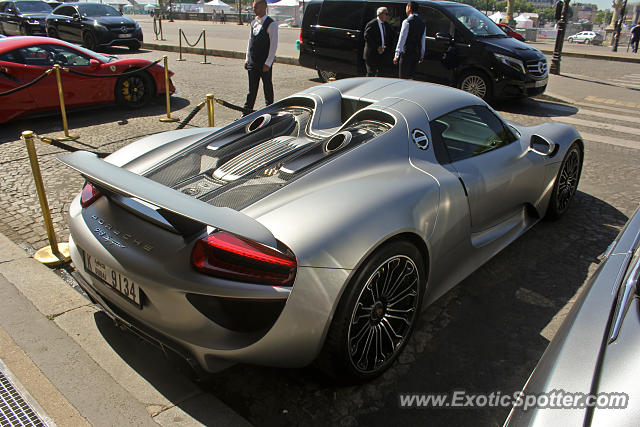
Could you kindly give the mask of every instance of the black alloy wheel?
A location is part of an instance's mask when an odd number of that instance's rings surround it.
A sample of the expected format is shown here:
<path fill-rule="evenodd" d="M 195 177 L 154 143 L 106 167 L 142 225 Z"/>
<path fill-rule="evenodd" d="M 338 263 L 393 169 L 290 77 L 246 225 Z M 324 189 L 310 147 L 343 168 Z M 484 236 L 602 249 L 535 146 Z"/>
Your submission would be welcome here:
<path fill-rule="evenodd" d="M 581 173 L 582 163 L 582 149 L 577 143 L 573 143 L 569 148 L 560 167 L 553 189 L 547 212 L 544 218 L 556 219 L 563 215 L 568 209 L 577 189 Z"/>
<path fill-rule="evenodd" d="M 47 29 L 47 35 L 52 38 L 59 38 L 58 33 L 56 29 L 51 27 Z"/>
<path fill-rule="evenodd" d="M 94 51 L 98 48 L 96 36 L 90 31 L 86 31 L 83 35 L 83 45 L 88 49 Z"/>
<path fill-rule="evenodd" d="M 319 362 L 321 368 L 339 381 L 352 382 L 362 382 L 378 376 L 391 366 L 403 349 L 412 333 L 417 320 L 421 304 L 426 276 L 421 254 L 415 246 L 405 241 L 395 241 L 376 251 L 362 266 L 348 285 L 341 299 L 328 334 Z"/>
<path fill-rule="evenodd" d="M 336 72 L 325 70 L 317 70 L 318 75 L 321 81 L 324 83 L 338 79 L 338 75 Z"/>
<path fill-rule="evenodd" d="M 139 108 L 147 104 L 153 95 L 153 85 L 147 72 L 141 72 L 118 78 L 115 90 L 115 95 L 117 103 L 129 108 Z"/>

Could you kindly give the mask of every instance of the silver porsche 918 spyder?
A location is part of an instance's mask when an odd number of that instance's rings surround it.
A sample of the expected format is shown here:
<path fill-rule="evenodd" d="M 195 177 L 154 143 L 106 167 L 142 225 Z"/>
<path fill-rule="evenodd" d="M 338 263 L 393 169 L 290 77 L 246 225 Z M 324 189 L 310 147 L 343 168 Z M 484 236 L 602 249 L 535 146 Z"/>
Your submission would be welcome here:
<path fill-rule="evenodd" d="M 557 217 L 566 211 L 578 185 L 584 153 L 582 139 L 573 128 L 557 123 L 524 128 L 506 122 L 478 97 L 447 87 L 403 80 L 355 78 L 333 82 L 298 93 L 219 129 L 194 129 L 166 132 L 132 143 L 103 160 L 85 151 L 66 155 L 60 159 L 85 177 L 87 182 L 70 207 L 71 252 L 83 289 L 111 317 L 182 355 L 195 366 L 211 373 L 237 362 L 299 368 L 314 362 L 338 376 L 356 381 L 370 379 L 387 369 L 407 343 L 420 311 L 545 217 Z"/>

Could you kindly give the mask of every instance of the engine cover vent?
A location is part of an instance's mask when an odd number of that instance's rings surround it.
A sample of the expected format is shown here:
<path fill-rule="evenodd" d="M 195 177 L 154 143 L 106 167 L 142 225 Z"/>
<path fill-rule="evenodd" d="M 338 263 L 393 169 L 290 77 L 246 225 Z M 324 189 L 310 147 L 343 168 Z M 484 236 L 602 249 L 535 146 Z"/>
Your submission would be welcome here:
<path fill-rule="evenodd" d="M 225 163 L 213 172 L 213 176 L 218 179 L 226 181 L 234 181 L 241 177 L 265 166 L 313 142 L 307 139 L 301 139 L 290 136 L 281 136 L 264 142 L 236 156 Z"/>

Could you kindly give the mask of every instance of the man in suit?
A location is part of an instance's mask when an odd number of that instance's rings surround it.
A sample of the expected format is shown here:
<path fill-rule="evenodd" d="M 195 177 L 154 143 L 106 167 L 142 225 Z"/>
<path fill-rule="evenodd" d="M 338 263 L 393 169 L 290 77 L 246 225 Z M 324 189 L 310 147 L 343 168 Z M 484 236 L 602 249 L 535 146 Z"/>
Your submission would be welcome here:
<path fill-rule="evenodd" d="M 415 72 L 418 63 L 422 63 L 424 58 L 425 50 L 426 27 L 424 21 L 417 15 L 418 7 L 417 2 L 409 1 L 406 7 L 407 18 L 402 23 L 399 39 L 396 48 L 393 64 L 399 64 L 399 78 L 413 79 Z"/>
<path fill-rule="evenodd" d="M 390 41 L 391 31 L 391 26 L 386 22 L 388 15 L 388 11 L 386 7 L 381 7 L 377 9 L 377 17 L 367 23 L 365 27 L 364 34 L 365 45 L 363 54 L 363 58 L 365 62 L 368 77 L 375 77 L 381 74 L 383 63 L 383 55 Z"/>
<path fill-rule="evenodd" d="M 253 9 L 256 16 L 250 24 L 250 37 L 246 56 L 245 67 L 248 71 L 249 85 L 249 90 L 244 107 L 244 115 L 249 114 L 253 109 L 255 102 L 260 81 L 262 78 L 265 100 L 267 106 L 273 103 L 274 99 L 274 95 L 272 81 L 272 67 L 275 57 L 278 41 L 278 27 L 275 21 L 266 14 L 267 6 L 266 0 L 254 0 L 253 5 Z"/>

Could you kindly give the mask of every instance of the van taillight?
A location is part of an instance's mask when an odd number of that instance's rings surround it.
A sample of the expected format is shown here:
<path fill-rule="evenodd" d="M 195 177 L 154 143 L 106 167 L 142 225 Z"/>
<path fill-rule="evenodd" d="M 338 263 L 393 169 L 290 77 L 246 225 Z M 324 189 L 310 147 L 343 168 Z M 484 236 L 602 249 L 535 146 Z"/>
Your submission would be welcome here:
<path fill-rule="evenodd" d="M 191 263 L 197 270 L 210 275 L 232 280 L 254 283 L 282 286 L 291 286 L 296 275 L 297 263 L 295 257 L 288 249 L 282 252 L 253 241 L 245 239 L 223 231 L 217 231 L 197 241 L 191 255 Z"/>
<path fill-rule="evenodd" d="M 102 196 L 99 190 L 90 183 L 87 182 L 83 188 L 81 194 L 80 203 L 83 208 L 90 206 L 93 202 Z"/>

